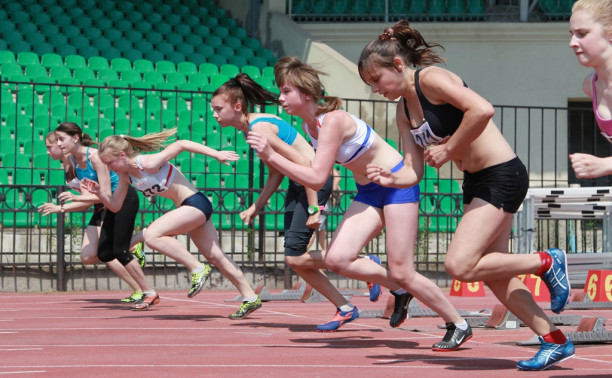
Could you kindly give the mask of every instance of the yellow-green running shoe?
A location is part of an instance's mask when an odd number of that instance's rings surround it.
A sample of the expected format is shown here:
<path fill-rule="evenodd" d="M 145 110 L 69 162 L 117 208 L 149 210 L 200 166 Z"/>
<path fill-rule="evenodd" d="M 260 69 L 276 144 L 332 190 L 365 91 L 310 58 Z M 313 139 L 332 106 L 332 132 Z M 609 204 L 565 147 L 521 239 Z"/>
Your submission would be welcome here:
<path fill-rule="evenodd" d="M 144 267 L 146 263 L 146 255 L 143 249 L 143 243 L 140 243 L 136 244 L 135 248 L 132 252 L 132 253 L 138 260 L 141 267 Z"/>
<path fill-rule="evenodd" d="M 203 269 L 197 273 L 191 274 L 191 281 L 192 285 L 189 291 L 188 296 L 190 298 L 198 294 L 201 290 L 205 282 L 212 272 L 212 267 L 208 264 L 202 264 Z"/>
<path fill-rule="evenodd" d="M 263 305 L 259 297 L 254 301 L 250 302 L 244 301 L 236 312 L 230 315 L 229 318 L 233 320 L 243 319 L 247 317 L 251 313 L 258 309 Z"/>
<path fill-rule="evenodd" d="M 144 295 L 143 293 L 137 290 L 135 290 L 129 297 L 122 299 L 121 298 L 121 302 L 128 303 L 135 303 L 139 302 L 143 299 Z"/>

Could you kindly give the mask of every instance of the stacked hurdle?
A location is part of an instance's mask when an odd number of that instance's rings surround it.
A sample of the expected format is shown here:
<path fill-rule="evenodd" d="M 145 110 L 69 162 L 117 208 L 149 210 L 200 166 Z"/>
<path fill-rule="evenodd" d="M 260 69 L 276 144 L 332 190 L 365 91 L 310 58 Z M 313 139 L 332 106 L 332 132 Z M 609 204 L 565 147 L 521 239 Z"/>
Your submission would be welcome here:
<path fill-rule="evenodd" d="M 530 189 L 521 207 L 514 217 L 513 222 L 514 253 L 532 253 L 534 249 L 534 242 L 535 220 L 540 219 L 594 220 L 599 219 L 603 220 L 602 239 L 603 253 L 591 253 L 569 254 L 568 259 L 571 284 L 583 284 L 589 270 L 598 266 L 600 270 L 606 266 L 612 267 L 612 189 L 605 187 L 591 187 L 589 188 L 534 188 Z M 598 264 L 590 264 L 591 260 Z"/>
<path fill-rule="evenodd" d="M 536 219 L 581 219 L 586 220 L 603 219 L 603 245 L 604 251 L 612 252 L 612 194 L 611 189 L 606 187 L 592 187 L 588 188 L 533 188 L 529 190 L 521 207 L 514 217 L 513 232 L 518 243 L 514 243 L 514 253 L 531 253 L 534 249 L 533 233 Z"/>

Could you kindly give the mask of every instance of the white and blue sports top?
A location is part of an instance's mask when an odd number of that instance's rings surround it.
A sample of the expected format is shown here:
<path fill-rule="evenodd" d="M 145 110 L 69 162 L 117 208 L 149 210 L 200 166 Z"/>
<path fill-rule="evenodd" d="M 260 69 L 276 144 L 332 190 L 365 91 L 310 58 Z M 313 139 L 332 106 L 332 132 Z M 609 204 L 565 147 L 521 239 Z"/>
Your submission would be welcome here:
<path fill-rule="evenodd" d="M 138 190 L 142 192 L 145 196 L 150 197 L 159 193 L 166 191 L 172 183 L 176 173 L 176 168 L 172 163 L 166 162 L 157 173 L 151 173 L 145 172 L 141 163 L 141 155 L 136 156 L 136 163 L 138 168 L 141 172 L 141 177 L 139 178 L 129 175 L 132 185 Z"/>
<path fill-rule="evenodd" d="M 370 148 L 374 141 L 376 133 L 373 129 L 362 120 L 350 113 L 346 113 L 349 114 L 356 124 L 356 130 L 354 135 L 348 140 L 341 145 L 337 153 L 336 160 L 339 164 L 344 165 L 350 162 L 363 154 Z M 309 130 L 306 124 L 305 130 L 308 134 L 316 151 L 319 142 L 311 136 Z M 323 113 L 317 117 L 317 127 L 320 129 L 326 113 Z"/>

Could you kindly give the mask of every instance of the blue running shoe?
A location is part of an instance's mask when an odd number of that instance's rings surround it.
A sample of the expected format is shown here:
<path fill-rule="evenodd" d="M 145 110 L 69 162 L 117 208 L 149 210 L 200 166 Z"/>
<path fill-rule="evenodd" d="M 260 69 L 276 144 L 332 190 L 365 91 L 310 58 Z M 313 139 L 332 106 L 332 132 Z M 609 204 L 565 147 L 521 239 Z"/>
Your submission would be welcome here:
<path fill-rule="evenodd" d="M 328 323 L 322 325 L 318 325 L 316 328 L 318 332 L 335 332 L 343 325 L 359 318 L 359 311 L 355 306 L 352 310 L 348 311 L 342 311 L 338 308 L 336 313 L 333 319 Z"/>
<path fill-rule="evenodd" d="M 555 313 L 561 313 L 569 301 L 571 290 L 567 266 L 567 258 L 564 251 L 556 248 L 545 250 L 544 252 L 549 254 L 553 261 L 552 265 L 547 272 L 542 275 L 541 278 L 546 285 L 550 293 L 551 299 L 551 310 Z"/>
<path fill-rule="evenodd" d="M 375 283 L 367 282 L 367 285 L 369 289 L 370 299 L 371 302 L 377 302 L 381 296 L 382 292 L 380 285 Z M 381 264 L 381 262 L 380 258 L 376 255 L 369 255 L 369 259 L 373 261 L 379 265 Z"/>
<path fill-rule="evenodd" d="M 566 343 L 560 344 L 548 343 L 544 341 L 542 337 L 538 337 L 541 343 L 540 349 L 536 355 L 529 360 L 522 360 L 517 363 L 517 369 L 522 370 L 535 371 L 544 370 L 554 365 L 570 358 L 574 357 L 575 351 L 574 345 L 570 339 L 567 339 Z"/>

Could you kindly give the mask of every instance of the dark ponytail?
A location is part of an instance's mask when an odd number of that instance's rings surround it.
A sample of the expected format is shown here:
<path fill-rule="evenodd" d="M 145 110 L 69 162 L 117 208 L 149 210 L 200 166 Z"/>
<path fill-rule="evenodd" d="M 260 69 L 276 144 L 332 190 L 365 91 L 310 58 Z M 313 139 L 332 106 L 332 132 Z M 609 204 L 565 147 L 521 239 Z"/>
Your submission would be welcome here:
<path fill-rule="evenodd" d="M 437 63 L 443 63 L 444 61 L 435 50 L 435 48 L 445 49 L 439 44 L 435 43 L 427 43 L 419 32 L 410 26 L 406 20 L 400 20 L 392 27 L 387 29 L 377 38 L 369 43 L 363 50 L 359 59 L 358 66 L 359 72 L 363 80 L 363 73 L 369 66 L 374 65 L 391 68 L 394 67 L 393 59 L 397 57 L 401 58 L 404 64 L 415 67 L 428 66 Z"/>

